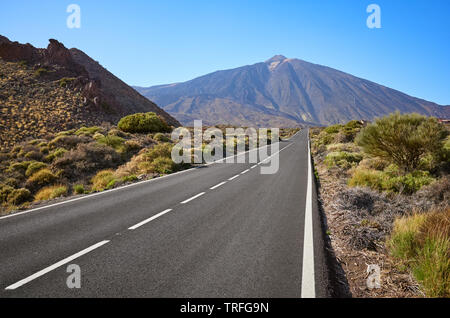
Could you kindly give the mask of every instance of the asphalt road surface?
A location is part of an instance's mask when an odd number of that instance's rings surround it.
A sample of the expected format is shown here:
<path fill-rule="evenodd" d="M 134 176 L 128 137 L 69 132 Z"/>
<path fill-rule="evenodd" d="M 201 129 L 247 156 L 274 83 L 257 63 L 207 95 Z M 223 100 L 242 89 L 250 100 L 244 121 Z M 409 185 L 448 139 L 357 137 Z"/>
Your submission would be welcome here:
<path fill-rule="evenodd" d="M 261 174 L 260 167 L 266 163 L 216 163 L 165 177 L 27 212 L 0 219 L 0 297 L 273 297 L 325 297 L 327 288 L 321 228 L 315 200 L 314 189 L 307 190 L 310 176 L 307 131 L 303 130 L 288 141 L 280 141 L 279 168 L 277 174 L 267 175 Z M 73 264 L 79 266 L 81 288 L 67 288 L 68 277 L 73 283 Z"/>

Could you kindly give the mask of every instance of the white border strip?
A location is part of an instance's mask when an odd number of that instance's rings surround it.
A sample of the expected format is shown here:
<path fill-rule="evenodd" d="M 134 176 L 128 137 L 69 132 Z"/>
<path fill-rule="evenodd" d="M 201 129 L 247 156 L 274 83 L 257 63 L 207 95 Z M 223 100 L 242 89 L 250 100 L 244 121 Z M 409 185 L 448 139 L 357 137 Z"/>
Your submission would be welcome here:
<path fill-rule="evenodd" d="M 91 246 L 77 253 L 58 262 L 32 275 L 13 284 L 5 288 L 5 290 L 14 290 L 28 283 L 33 280 L 38 278 L 76 259 L 106 244 L 111 241 L 105 240 Z"/>
<path fill-rule="evenodd" d="M 314 256 L 313 224 L 312 215 L 312 173 L 311 158 L 309 136 L 309 129 L 308 131 L 307 137 L 308 147 L 308 154 L 307 158 L 308 162 L 308 175 L 305 212 L 304 242 L 303 251 L 302 275 L 301 292 L 301 298 L 316 298 L 315 287 Z"/>

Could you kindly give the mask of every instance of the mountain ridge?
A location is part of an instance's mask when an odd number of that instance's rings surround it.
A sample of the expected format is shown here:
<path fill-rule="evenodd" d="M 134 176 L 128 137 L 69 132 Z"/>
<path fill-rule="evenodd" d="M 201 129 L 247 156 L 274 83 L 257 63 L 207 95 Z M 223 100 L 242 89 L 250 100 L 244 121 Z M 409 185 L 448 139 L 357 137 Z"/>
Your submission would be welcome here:
<path fill-rule="evenodd" d="M 329 67 L 311 63 L 298 59 L 287 58 L 282 55 L 277 55 L 265 61 L 232 69 L 213 72 L 182 83 L 167 84 L 149 87 L 133 87 L 141 94 L 153 100 L 164 109 L 186 125 L 190 125 L 193 119 L 202 119 L 212 124 L 254 125 L 259 126 L 272 125 L 295 126 L 307 124 L 326 125 L 345 122 L 352 119 L 362 119 L 371 120 L 376 117 L 385 115 L 397 110 L 401 112 L 416 112 L 427 115 L 441 117 L 450 117 L 450 106 L 442 106 L 401 92 Z"/>
<path fill-rule="evenodd" d="M 123 116 L 139 112 L 154 112 L 164 118 L 167 123 L 174 126 L 180 126 L 179 122 L 151 101 L 144 97 L 104 68 L 100 64 L 78 49 L 67 49 L 62 43 L 50 38 L 48 48 L 36 48 L 29 44 L 22 44 L 18 42 L 13 42 L 4 36 L 0 36 L 0 148 L 9 147 L 27 138 L 41 138 L 50 133 L 78 128 L 82 125 L 91 126 L 105 123 L 116 124 Z"/>

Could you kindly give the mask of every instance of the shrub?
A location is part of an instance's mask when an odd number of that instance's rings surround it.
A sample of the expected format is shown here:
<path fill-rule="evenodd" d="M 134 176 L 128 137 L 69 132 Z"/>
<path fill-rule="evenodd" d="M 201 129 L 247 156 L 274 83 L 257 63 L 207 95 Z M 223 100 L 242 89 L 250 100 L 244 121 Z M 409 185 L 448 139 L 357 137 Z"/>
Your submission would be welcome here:
<path fill-rule="evenodd" d="M 362 169 L 356 169 L 352 176 L 348 182 L 349 187 L 354 187 L 358 186 L 371 188 L 375 190 L 382 191 L 383 189 L 383 181 L 384 177 L 383 172 L 379 171 Z"/>
<path fill-rule="evenodd" d="M 15 205 L 19 205 L 26 202 L 31 201 L 32 197 L 31 193 L 28 189 L 22 188 L 20 189 L 16 189 L 11 192 L 8 196 L 7 200 L 9 204 Z"/>
<path fill-rule="evenodd" d="M 93 183 L 92 190 L 95 191 L 102 191 L 106 189 L 109 189 L 113 187 L 117 181 L 113 170 L 105 170 L 98 172 L 92 179 L 92 185 Z"/>
<path fill-rule="evenodd" d="M 85 192 L 84 186 L 80 184 L 76 185 L 75 184 L 74 189 L 73 187 L 75 193 L 78 194 L 84 194 Z"/>
<path fill-rule="evenodd" d="M 164 134 L 162 133 L 156 133 L 153 138 L 155 140 L 161 142 L 169 142 L 172 140 Z"/>
<path fill-rule="evenodd" d="M 416 114 L 408 114 L 402 115 L 398 112 L 385 117 L 379 118 L 373 123 L 362 129 L 356 138 L 357 144 L 363 148 L 364 152 L 370 155 L 379 157 L 397 165 L 405 171 L 410 172 L 414 170 L 419 166 L 420 160 L 423 156 L 430 154 L 434 156 L 439 156 L 442 152 L 442 144 L 447 135 L 446 128 L 434 118 L 430 118 Z"/>
<path fill-rule="evenodd" d="M 152 161 L 157 158 L 160 157 L 167 158 L 171 158 L 171 154 L 173 146 L 173 145 L 168 143 L 164 143 L 162 144 L 158 144 L 156 145 L 145 153 L 145 159 L 148 161 Z"/>
<path fill-rule="evenodd" d="M 414 193 L 422 188 L 423 186 L 431 184 L 435 179 L 430 176 L 429 172 L 423 171 L 414 171 L 413 173 L 409 173 L 405 175 L 387 178 L 384 180 L 383 187 L 385 190 L 400 193 L 406 194 L 410 194 Z"/>
<path fill-rule="evenodd" d="M 120 137 L 111 135 L 107 135 L 107 136 L 100 137 L 96 139 L 98 143 L 109 146 L 115 149 L 116 151 L 121 152 L 125 150 L 124 143 L 125 141 L 126 140 Z"/>
<path fill-rule="evenodd" d="M 364 187 L 365 186 L 380 191 L 384 191 L 407 194 L 412 194 L 419 190 L 424 186 L 431 184 L 435 179 L 430 176 L 428 172 L 422 171 L 417 171 L 403 175 L 398 175 L 394 170 L 393 166 L 389 166 L 385 171 L 368 170 L 360 168 L 356 169 L 347 184 L 352 187 L 360 186 Z"/>
<path fill-rule="evenodd" d="M 331 125 L 333 126 L 329 126 L 323 129 L 324 132 L 328 134 L 334 134 L 339 132 L 342 126 L 343 125 Z"/>
<path fill-rule="evenodd" d="M 57 158 L 59 158 L 63 156 L 67 151 L 66 149 L 62 148 L 58 148 L 44 158 L 45 161 L 50 162 L 51 162 Z"/>
<path fill-rule="evenodd" d="M 49 146 L 53 148 L 58 147 L 64 148 L 67 149 L 72 149 L 76 148 L 78 144 L 85 143 L 89 141 L 89 140 L 90 139 L 85 136 L 67 135 L 60 135 L 62 136 L 58 136 L 52 140 L 49 144 Z"/>
<path fill-rule="evenodd" d="M 0 184 L 0 203 L 6 202 L 10 193 L 15 190 L 14 189 L 14 188 L 8 185 Z"/>
<path fill-rule="evenodd" d="M 154 113 L 151 112 L 147 113 L 139 113 L 127 116 L 121 119 L 118 124 L 118 128 L 124 132 L 135 133 L 143 133 L 166 132 L 170 132 L 170 128 L 165 121 Z"/>
<path fill-rule="evenodd" d="M 64 196 L 67 194 L 67 187 L 63 185 L 54 185 L 56 186 L 52 186 L 46 187 L 42 189 L 35 195 L 35 199 L 36 201 L 40 201 L 54 199 L 59 197 Z"/>
<path fill-rule="evenodd" d="M 155 172 L 161 174 L 167 174 L 171 173 L 176 169 L 176 165 L 172 160 L 172 159 L 164 157 L 157 157 L 150 165 L 150 171 Z"/>
<path fill-rule="evenodd" d="M 337 152 L 332 152 L 327 155 L 324 161 L 328 166 L 329 167 L 338 166 L 342 168 L 347 169 L 354 165 L 358 164 L 362 159 L 363 158 L 361 154 L 357 153 L 352 153 L 343 151 L 339 151 Z"/>
<path fill-rule="evenodd" d="M 7 168 L 8 172 L 16 171 L 21 173 L 25 173 L 25 172 L 30 164 L 33 162 L 31 161 L 24 161 L 22 162 L 17 162 L 11 163 L 8 169 Z"/>
<path fill-rule="evenodd" d="M 395 221 L 393 231 L 387 243 L 388 248 L 393 256 L 401 261 L 400 266 L 409 268 L 417 279 L 422 285 L 427 295 L 431 297 L 450 297 L 450 208 L 442 211 L 437 210 L 424 214 L 417 214 L 407 217 L 400 218 Z"/>
<path fill-rule="evenodd" d="M 70 179 L 79 179 L 80 176 L 93 173 L 102 169 L 114 168 L 121 163 L 121 159 L 117 152 L 112 148 L 108 146 L 99 144 L 96 141 L 91 143 L 78 145 L 77 148 L 65 153 L 62 157 L 56 160 L 52 165 L 55 168 L 63 171 L 64 176 Z"/>
<path fill-rule="evenodd" d="M 102 131 L 102 128 L 97 126 L 94 126 L 90 127 L 82 127 L 75 132 L 75 135 L 79 136 L 81 135 L 88 136 L 92 136 L 96 133 Z"/>
<path fill-rule="evenodd" d="M 36 172 L 42 169 L 47 167 L 47 164 L 46 164 L 42 162 L 34 162 L 30 164 L 29 164 L 27 169 L 25 173 L 25 176 L 28 177 L 35 173 Z"/>
<path fill-rule="evenodd" d="M 46 168 L 45 168 L 38 171 L 29 177 L 27 181 L 27 187 L 33 188 L 37 187 L 41 187 L 45 185 L 51 184 L 52 182 L 56 181 L 57 177 L 50 170 Z"/>

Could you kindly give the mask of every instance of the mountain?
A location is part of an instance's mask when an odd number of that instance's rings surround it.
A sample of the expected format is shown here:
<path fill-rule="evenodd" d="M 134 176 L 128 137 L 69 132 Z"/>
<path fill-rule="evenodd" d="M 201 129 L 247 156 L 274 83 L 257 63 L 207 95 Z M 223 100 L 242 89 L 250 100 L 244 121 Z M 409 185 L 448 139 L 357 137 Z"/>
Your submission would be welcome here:
<path fill-rule="evenodd" d="M 412 112 L 446 118 L 450 117 L 450 106 L 440 106 L 434 103 L 412 97 L 400 92 L 331 68 L 306 62 L 298 59 L 288 59 L 280 54 L 264 62 L 229 70 L 218 71 L 183 83 L 156 86 L 147 88 L 135 87 L 137 91 L 155 102 L 185 125 L 191 125 L 193 119 L 200 119 L 209 124 L 228 124 L 250 126 L 296 126 L 305 124 L 326 125 L 346 122 L 353 119 L 364 119 L 371 120 L 376 117 L 385 115 L 398 110 L 403 113 Z"/>
<path fill-rule="evenodd" d="M 0 36 L 0 148 L 7 148 L 27 138 L 41 138 L 48 134 L 83 126 L 99 125 L 105 122 L 116 124 L 123 116 L 139 112 L 154 112 L 163 117 L 170 125 L 177 126 L 181 125 L 178 121 L 109 72 L 98 63 L 81 51 L 76 49 L 69 50 L 62 43 L 50 38 L 48 48 L 36 48 L 29 44 L 22 44 L 11 41 L 4 36 Z"/>

